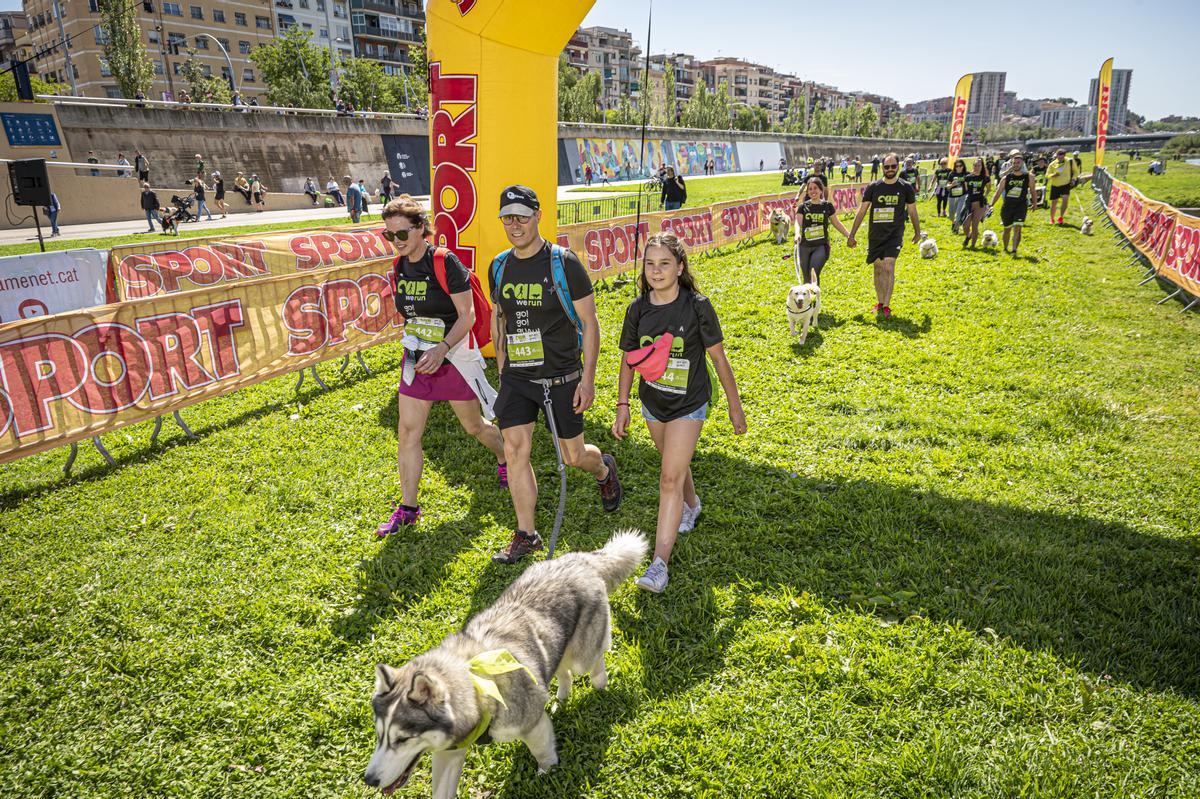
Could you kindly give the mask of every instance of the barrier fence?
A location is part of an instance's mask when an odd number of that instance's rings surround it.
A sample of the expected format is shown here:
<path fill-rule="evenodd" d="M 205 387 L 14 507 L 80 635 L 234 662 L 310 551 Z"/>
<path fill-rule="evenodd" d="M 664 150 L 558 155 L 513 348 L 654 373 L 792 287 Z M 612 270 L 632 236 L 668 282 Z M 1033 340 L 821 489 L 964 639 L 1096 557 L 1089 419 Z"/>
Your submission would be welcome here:
<path fill-rule="evenodd" d="M 1192 298 L 1185 310 L 1200 303 L 1200 221 L 1165 203 L 1150 199 L 1129 184 L 1113 178 L 1103 166 L 1095 170 L 1092 178 L 1097 197 L 1112 223 L 1124 238 L 1148 264 L 1154 275 L 1170 282 L 1177 290 L 1166 299 L 1185 293 Z"/>
<path fill-rule="evenodd" d="M 0 327 L 0 464 L 161 416 L 274 377 L 397 339 L 404 333 L 390 296 L 388 273 L 394 252 L 375 227 L 325 229 L 225 239 L 200 239 L 113 248 L 108 262 L 120 300 L 110 305 L 27 319 Z M 745 240 L 768 229 L 773 210 L 794 218 L 795 191 L 675 211 L 642 215 L 641 240 L 654 232 L 673 230 L 694 253 Z M 635 267 L 636 215 L 562 227 L 557 241 L 579 253 L 594 281 Z M 840 213 L 857 210 L 865 183 L 834 188 L 833 202 Z"/>

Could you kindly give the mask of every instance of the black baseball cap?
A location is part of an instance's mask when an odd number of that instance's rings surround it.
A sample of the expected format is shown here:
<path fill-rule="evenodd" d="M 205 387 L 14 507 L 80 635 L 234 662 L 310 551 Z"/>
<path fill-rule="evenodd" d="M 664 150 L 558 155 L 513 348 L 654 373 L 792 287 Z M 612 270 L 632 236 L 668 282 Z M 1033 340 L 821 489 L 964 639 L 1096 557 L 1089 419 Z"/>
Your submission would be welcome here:
<path fill-rule="evenodd" d="M 540 203 L 536 194 L 530 187 L 519 185 L 513 185 L 504 189 L 501 194 L 499 216 L 514 214 L 525 216 L 532 216 L 540 207 Z"/>

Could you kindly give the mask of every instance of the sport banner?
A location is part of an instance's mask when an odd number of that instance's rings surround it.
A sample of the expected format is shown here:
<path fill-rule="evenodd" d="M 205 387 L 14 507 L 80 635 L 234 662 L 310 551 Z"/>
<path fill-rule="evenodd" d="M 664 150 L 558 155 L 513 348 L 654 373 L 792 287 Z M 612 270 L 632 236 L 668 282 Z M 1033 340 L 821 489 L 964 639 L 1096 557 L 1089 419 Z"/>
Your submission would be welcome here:
<path fill-rule="evenodd" d="M 794 222 L 797 191 L 699 207 L 643 214 L 640 223 L 640 242 L 657 233 L 669 231 L 676 234 L 690 253 L 702 252 L 746 239 L 768 229 L 772 212 L 778 209 Z M 603 279 L 637 267 L 635 255 L 639 231 L 638 219 L 635 215 L 601 221 L 562 226 L 557 237 L 558 244 L 572 249 L 583 261 L 593 280 Z M 850 184 L 833 188 L 833 202 L 839 214 L 858 210 L 866 184 Z"/>
<path fill-rule="evenodd" d="M 398 338 L 402 334 L 385 271 L 356 265 L 225 284 L 188 292 L 163 295 L 23 321 L 0 328 L 0 463 L 114 430 L 218 396 L 300 368 Z"/>
<path fill-rule="evenodd" d="M 1165 256 L 1158 273 L 1194 297 L 1200 298 L 1200 219 L 1175 211 L 1175 225 L 1169 240 Z"/>
<path fill-rule="evenodd" d="M 1107 211 L 1110 218 L 1124 236 L 1147 260 L 1159 275 L 1194 297 L 1200 297 L 1200 220 L 1183 213 L 1171 206 L 1148 198 L 1127 183 L 1109 178 L 1106 170 L 1100 169 L 1095 174 L 1102 174 L 1101 184 L 1110 186 Z"/>
<path fill-rule="evenodd" d="M 105 257 L 102 250 L 88 249 L 34 253 L 0 258 L 0 325 L 23 319 L 101 305 L 106 302 L 107 274 Z"/>
<path fill-rule="evenodd" d="M 1112 71 L 1113 58 L 1109 58 L 1103 62 L 1098 79 L 1095 159 L 1094 163 L 1096 167 L 1102 166 L 1107 141 L 1110 116 Z"/>
<path fill-rule="evenodd" d="M 960 155 L 965 128 L 966 118 L 968 110 L 970 93 L 973 80 L 973 73 L 968 73 L 960 78 L 956 84 L 951 112 L 951 121 L 949 151 L 949 161 L 951 165 Z"/>
<path fill-rule="evenodd" d="M 332 227 L 231 238 L 218 237 L 152 241 L 147 243 L 115 247 L 110 251 L 108 267 L 116 282 L 118 299 L 127 300 L 211 287 L 227 283 L 314 270 L 332 266 L 391 261 L 395 256 L 395 248 L 382 237 L 383 226 Z"/>

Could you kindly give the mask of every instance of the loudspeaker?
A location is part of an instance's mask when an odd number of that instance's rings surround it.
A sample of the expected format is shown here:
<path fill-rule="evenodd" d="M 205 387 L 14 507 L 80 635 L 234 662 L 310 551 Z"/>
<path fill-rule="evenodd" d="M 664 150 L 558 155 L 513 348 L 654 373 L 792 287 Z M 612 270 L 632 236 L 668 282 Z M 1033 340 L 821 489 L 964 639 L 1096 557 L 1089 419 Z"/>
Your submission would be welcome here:
<path fill-rule="evenodd" d="M 24 159 L 8 162 L 11 189 L 15 204 L 23 206 L 49 206 L 51 191 L 45 159 Z"/>

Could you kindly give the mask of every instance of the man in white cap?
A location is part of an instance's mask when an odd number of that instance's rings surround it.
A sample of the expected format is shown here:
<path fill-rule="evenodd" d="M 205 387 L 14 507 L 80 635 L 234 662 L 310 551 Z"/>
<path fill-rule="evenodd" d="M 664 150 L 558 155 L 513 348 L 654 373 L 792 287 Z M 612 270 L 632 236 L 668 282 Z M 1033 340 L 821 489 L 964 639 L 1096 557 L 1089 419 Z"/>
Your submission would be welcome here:
<path fill-rule="evenodd" d="M 503 435 L 509 485 L 518 523 L 510 542 L 492 557 L 497 563 L 512 564 L 543 546 L 535 525 L 537 485 L 530 458 L 534 427 L 540 410 L 552 434 L 557 436 L 562 462 L 594 475 L 605 511 L 616 511 L 622 496 L 615 457 L 584 441 L 584 412 L 593 404 L 600 340 L 592 283 L 582 263 L 572 251 L 542 239 L 538 227 L 542 214 L 536 192 L 525 186 L 513 185 L 501 193 L 499 216 L 512 248 L 496 256 L 491 266 L 492 328 L 501 383 L 495 405 L 496 421 Z"/>

